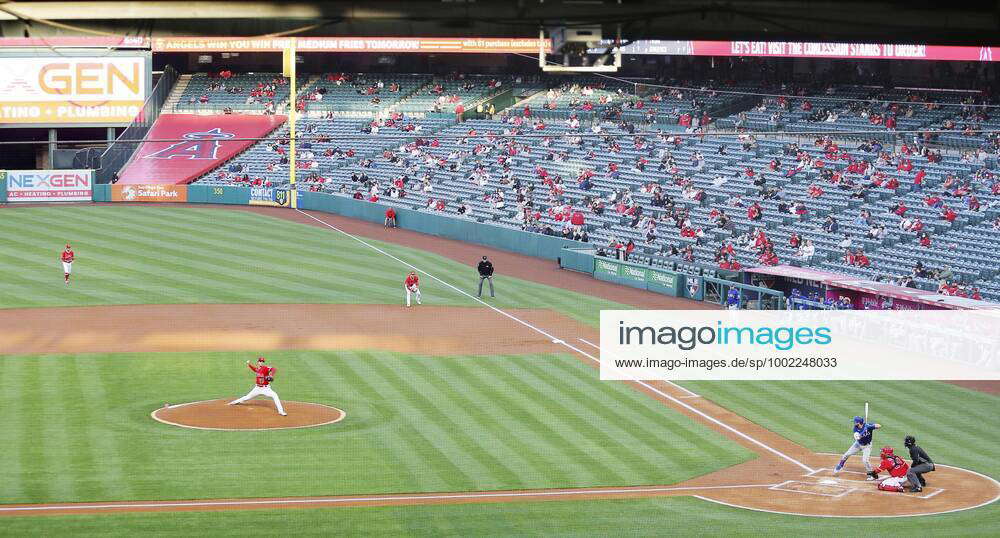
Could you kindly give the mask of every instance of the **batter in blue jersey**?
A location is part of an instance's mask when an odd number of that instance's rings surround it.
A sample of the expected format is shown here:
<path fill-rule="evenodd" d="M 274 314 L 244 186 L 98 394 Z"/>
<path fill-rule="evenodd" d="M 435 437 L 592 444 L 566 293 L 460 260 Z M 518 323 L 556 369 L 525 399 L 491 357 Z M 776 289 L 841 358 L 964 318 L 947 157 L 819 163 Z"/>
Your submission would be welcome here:
<path fill-rule="evenodd" d="M 872 441 L 874 430 L 881 428 L 881 424 L 866 422 L 864 418 L 860 416 L 855 416 L 853 423 L 853 436 L 854 440 L 851 446 L 844 454 L 834 470 L 834 474 L 840 473 L 850 456 L 851 456 L 861 451 L 864 465 L 868 474 L 867 480 L 874 480 L 874 474 L 872 465 L 869 461 L 871 453 Z"/>

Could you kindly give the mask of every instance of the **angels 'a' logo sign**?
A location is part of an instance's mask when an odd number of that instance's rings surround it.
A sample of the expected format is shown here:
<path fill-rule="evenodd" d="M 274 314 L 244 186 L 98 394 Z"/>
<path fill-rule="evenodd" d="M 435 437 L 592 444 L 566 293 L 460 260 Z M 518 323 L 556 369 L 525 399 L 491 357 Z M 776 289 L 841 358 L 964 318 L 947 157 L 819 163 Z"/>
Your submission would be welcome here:
<path fill-rule="evenodd" d="M 183 135 L 184 141 L 177 142 L 165 148 L 145 156 L 143 158 L 162 159 L 215 160 L 221 145 L 221 140 L 230 139 L 235 137 L 234 133 L 223 132 L 221 128 L 214 128 L 203 132 L 191 132 Z"/>

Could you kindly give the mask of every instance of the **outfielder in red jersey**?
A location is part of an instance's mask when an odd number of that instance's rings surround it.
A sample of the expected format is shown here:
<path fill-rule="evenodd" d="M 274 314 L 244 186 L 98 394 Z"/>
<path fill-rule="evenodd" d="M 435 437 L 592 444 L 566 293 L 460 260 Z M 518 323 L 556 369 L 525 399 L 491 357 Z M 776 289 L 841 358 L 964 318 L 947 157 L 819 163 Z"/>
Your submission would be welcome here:
<path fill-rule="evenodd" d="M 67 244 L 65 250 L 62 252 L 60 257 L 64 272 L 64 281 L 68 286 L 71 272 L 72 272 L 72 264 L 75 258 L 75 254 L 71 248 L 70 244 Z"/>
<path fill-rule="evenodd" d="M 411 307 L 411 293 L 415 294 L 415 298 L 418 305 L 422 304 L 421 301 L 421 294 L 419 288 L 419 278 L 416 273 L 416 272 L 412 271 L 405 277 L 404 286 L 406 294 L 406 306 Z"/>
<path fill-rule="evenodd" d="M 894 454 L 892 447 L 886 446 L 881 449 L 881 460 L 880 465 L 873 471 L 877 473 L 887 471 L 891 476 L 876 481 L 878 489 L 884 491 L 905 492 L 903 485 L 907 480 L 907 473 L 909 469 L 909 465 L 900 457 Z"/>
<path fill-rule="evenodd" d="M 247 361 L 246 363 L 250 370 L 255 373 L 255 387 L 246 395 L 229 403 L 229 405 L 238 405 L 259 395 L 268 396 L 273 400 L 280 415 L 287 416 L 283 409 L 280 399 L 270 386 L 277 368 L 266 366 L 264 357 L 259 357 L 256 366 Z"/>

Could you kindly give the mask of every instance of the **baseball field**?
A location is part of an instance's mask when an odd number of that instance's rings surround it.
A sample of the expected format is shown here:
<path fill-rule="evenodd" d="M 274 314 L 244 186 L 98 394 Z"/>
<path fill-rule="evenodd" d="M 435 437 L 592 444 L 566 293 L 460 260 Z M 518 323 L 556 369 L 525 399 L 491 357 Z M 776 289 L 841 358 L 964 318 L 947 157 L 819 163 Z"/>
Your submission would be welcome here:
<path fill-rule="evenodd" d="M 0 208 L 0 339 L 3 478 L 0 482 L 0 535 L 197 535 L 297 534 L 518 535 L 866 534 L 977 535 L 1000 533 L 1000 399 L 993 386 L 967 388 L 943 382 L 601 382 L 596 367 L 599 310 L 628 308 L 703 309 L 705 304 L 649 294 L 560 270 L 550 262 L 311 212 L 281 208 L 91 205 Z M 830 472 L 850 440 L 851 419 L 867 400 L 883 428 L 875 434 L 875 445 L 891 444 L 901 452 L 903 435 L 914 435 L 939 465 L 921 494 L 879 492 L 865 480 L 856 456 L 835 482 Z M 255 384 L 246 364 L 261 355 L 276 370 L 272 386 L 290 413 L 281 418 L 269 398 L 226 407 Z M 487 253 L 496 265 L 497 298 L 477 298 L 475 263 Z M 402 280 L 411 269 L 419 273 L 423 304 L 406 308 Z M 64 284 L 58 254 L 68 241 L 76 253 L 71 283 Z"/>

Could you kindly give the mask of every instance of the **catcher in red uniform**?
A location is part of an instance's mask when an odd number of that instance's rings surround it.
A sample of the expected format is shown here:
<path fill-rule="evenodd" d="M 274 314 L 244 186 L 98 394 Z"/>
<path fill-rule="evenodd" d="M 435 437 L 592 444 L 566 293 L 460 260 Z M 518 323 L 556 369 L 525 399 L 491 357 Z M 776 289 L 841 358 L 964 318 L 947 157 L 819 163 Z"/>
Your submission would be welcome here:
<path fill-rule="evenodd" d="M 909 465 L 900 457 L 894 454 L 893 448 L 889 446 L 884 446 L 880 452 L 881 460 L 880 464 L 874 471 L 875 473 L 886 471 L 889 473 L 889 477 L 876 480 L 877 488 L 882 491 L 905 492 L 903 485 L 907 482 L 907 473 L 909 469 Z"/>
<path fill-rule="evenodd" d="M 421 301 L 421 293 L 419 289 L 419 278 L 415 272 L 411 271 L 406 277 L 404 281 L 404 285 L 406 296 L 406 306 L 411 307 L 411 294 L 414 294 L 418 305 L 422 304 Z"/>

